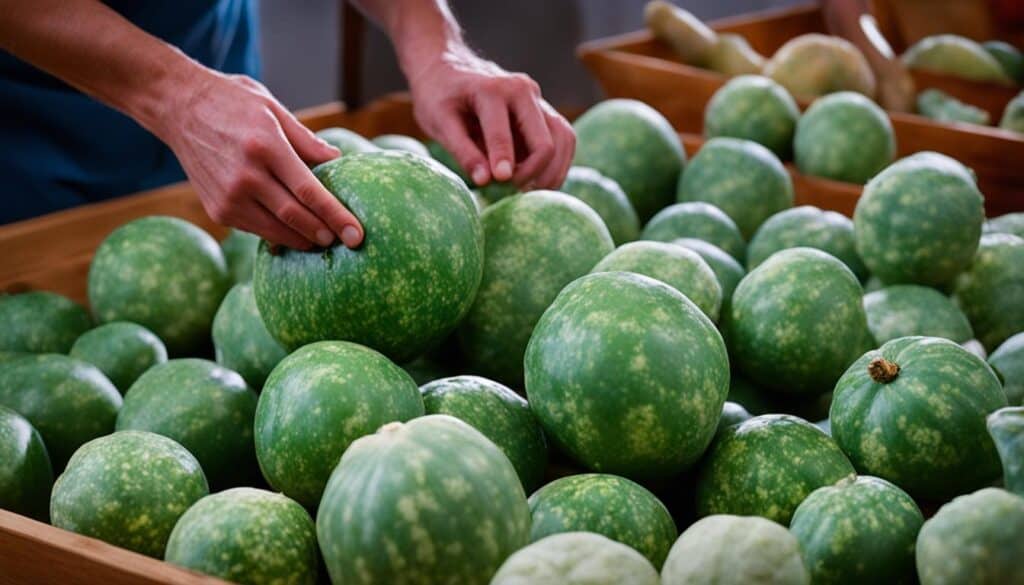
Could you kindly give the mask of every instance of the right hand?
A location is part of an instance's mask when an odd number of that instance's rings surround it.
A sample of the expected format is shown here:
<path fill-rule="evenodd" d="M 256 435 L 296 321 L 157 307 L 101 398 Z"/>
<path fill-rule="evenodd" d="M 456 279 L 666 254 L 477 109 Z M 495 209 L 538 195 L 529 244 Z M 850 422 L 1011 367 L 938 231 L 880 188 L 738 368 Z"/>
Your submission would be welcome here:
<path fill-rule="evenodd" d="M 340 152 L 320 139 L 291 115 L 261 84 L 246 76 L 226 75 L 207 69 L 190 81 L 181 96 L 166 110 L 163 127 L 156 132 L 174 152 L 196 190 L 207 214 L 217 223 L 257 234 L 271 243 L 301 250 L 328 246 L 339 239 L 350 249 L 359 246 L 363 239 L 363 229 L 356 217 L 321 184 L 308 167 L 338 157 Z"/>
<path fill-rule="evenodd" d="M 916 108 L 916 90 L 914 81 L 908 69 L 899 59 L 889 59 L 884 65 L 878 67 L 876 72 L 878 84 L 878 102 L 885 110 L 900 112 L 914 112 Z"/>

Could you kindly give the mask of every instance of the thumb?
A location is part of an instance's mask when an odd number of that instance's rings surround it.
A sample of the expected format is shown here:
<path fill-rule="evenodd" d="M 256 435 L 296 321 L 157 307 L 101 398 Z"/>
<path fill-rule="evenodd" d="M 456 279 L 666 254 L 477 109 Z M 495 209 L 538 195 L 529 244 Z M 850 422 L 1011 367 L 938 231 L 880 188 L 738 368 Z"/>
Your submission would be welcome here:
<path fill-rule="evenodd" d="M 281 106 L 274 107 L 274 112 L 279 121 L 287 139 L 301 159 L 310 166 L 338 158 L 341 154 L 340 150 L 329 144 L 303 125 L 289 112 Z"/>

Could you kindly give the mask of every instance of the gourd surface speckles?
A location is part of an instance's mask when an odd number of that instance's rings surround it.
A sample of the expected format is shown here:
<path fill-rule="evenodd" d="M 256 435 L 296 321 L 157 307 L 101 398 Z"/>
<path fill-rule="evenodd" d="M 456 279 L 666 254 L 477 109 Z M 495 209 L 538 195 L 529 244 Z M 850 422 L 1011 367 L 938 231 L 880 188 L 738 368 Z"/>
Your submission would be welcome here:
<path fill-rule="evenodd" d="M 994 445 L 985 427 L 985 416 L 1006 404 L 1006 398 L 995 375 L 982 359 L 949 340 L 925 337 L 904 337 L 886 343 L 880 349 L 868 352 L 852 364 L 836 385 L 829 416 L 833 436 L 860 472 L 888 479 L 918 499 L 940 501 L 987 485 L 999 476 L 1000 465 Z M 869 364 L 879 356 L 900 367 L 895 379 L 883 384 L 874 380 L 868 370 Z"/>
<path fill-rule="evenodd" d="M 590 271 L 596 263 L 614 248 L 611 236 L 597 213 L 583 202 L 566 194 L 550 191 L 534 191 L 505 199 L 487 208 L 482 215 L 486 242 L 486 254 L 483 279 L 472 307 L 458 329 L 459 339 L 471 370 L 521 391 L 523 377 L 523 355 L 535 324 L 565 285 Z"/>
<path fill-rule="evenodd" d="M 216 314 L 213 324 L 212 335 L 217 362 L 227 368 L 237 372 L 258 392 L 272 369 L 286 356 L 287 352 L 268 331 L 259 312 L 251 283 L 242 283 L 234 286 L 226 296 Z"/>
<path fill-rule="evenodd" d="M 998 374 L 1001 379 L 1008 402 L 1011 406 L 1024 405 L 1024 331 L 1009 338 L 997 347 L 988 357 L 988 363 Z"/>
<path fill-rule="evenodd" d="M 442 340 L 455 326 L 470 307 L 480 281 L 483 265 L 483 242 L 480 221 L 470 192 L 456 176 L 434 160 L 398 150 L 344 156 L 314 168 L 315 175 L 362 223 L 366 237 L 359 249 L 351 250 L 339 242 L 324 250 L 308 252 L 285 249 L 278 255 L 271 254 L 266 244 L 261 244 L 254 271 L 254 287 L 257 305 L 268 330 L 285 347 L 293 350 L 308 343 L 323 340 L 347 340 L 371 347 L 399 362 L 408 361 Z"/>
<path fill-rule="evenodd" d="M 567 286 L 541 318 L 531 338 L 525 357 L 526 388 L 531 407 L 540 419 L 548 438 L 567 454 L 591 470 L 639 478 L 667 477 L 688 467 L 701 455 L 713 436 L 728 389 L 729 372 L 724 343 L 711 321 L 688 298 L 666 284 L 634 273 L 612 272 L 587 275 Z"/>
<path fill-rule="evenodd" d="M 681 238 L 694 238 L 708 242 L 727 252 L 737 261 L 742 262 L 746 253 L 746 244 L 735 222 L 719 208 L 712 204 L 698 201 L 673 204 L 661 210 L 646 224 L 640 237 L 644 240 L 671 241 Z"/>
<path fill-rule="evenodd" d="M 529 543 L 530 511 L 515 469 L 497 446 L 467 424 L 447 415 L 428 415 L 411 421 L 386 425 L 374 434 L 359 439 L 344 453 L 324 492 L 316 520 L 320 549 L 333 582 L 360 585 L 485 585 L 509 555 Z"/>
<path fill-rule="evenodd" d="M 54 479 L 51 463 L 41 436 L 25 418 L 12 410 L 0 405 L 0 508 L 19 514 L 26 515 L 44 522 L 48 520 L 48 510 L 49 498 Z"/>
<path fill-rule="evenodd" d="M 933 288 L 916 285 L 893 285 L 865 295 L 863 301 L 870 330 L 878 346 L 898 337 L 915 336 L 941 337 L 960 343 L 970 340 L 974 335 L 967 318 L 950 298 Z"/>
<path fill-rule="evenodd" d="M 152 332 L 138 324 L 126 322 L 111 322 L 97 327 L 85 333 L 77 339 L 69 352 L 69 356 L 92 364 L 99 368 L 123 394 L 145 371 L 156 365 L 167 361 L 167 351 L 162 341 Z"/>
<path fill-rule="evenodd" d="M 714 94 L 705 109 L 704 124 L 704 134 L 709 138 L 724 136 L 750 140 L 761 144 L 783 159 L 788 158 L 792 152 L 792 141 L 800 111 L 795 101 L 785 88 L 769 78 L 757 75 L 743 75 L 732 78 Z"/>
<path fill-rule="evenodd" d="M 863 185 L 893 161 L 896 151 L 895 135 L 890 121 L 884 110 L 865 96 L 855 92 L 844 91 L 831 94 L 817 99 L 801 117 L 797 123 L 794 141 L 795 162 L 800 171 L 808 175 Z"/>
<path fill-rule="evenodd" d="M 576 197 L 591 207 L 600 215 L 616 245 L 619 245 L 637 239 L 640 230 L 639 219 L 629 199 L 617 182 L 603 175 L 595 169 L 579 166 L 573 166 L 569 170 L 568 174 L 559 191 Z"/>
<path fill-rule="evenodd" d="M 18 294 L 0 294 L 0 351 L 13 352 L 48 353 L 66 353 L 78 337 L 92 327 L 92 319 L 87 311 L 80 305 L 60 295 L 45 291 L 32 291 Z"/>
<path fill-rule="evenodd" d="M 853 224 L 849 218 L 833 211 L 825 211 L 812 206 L 801 206 L 779 212 L 766 220 L 754 235 L 747 248 L 747 269 L 751 270 L 777 251 L 795 247 L 809 247 L 827 252 L 843 262 L 861 282 L 867 278 L 867 270 L 856 251 Z"/>
<path fill-rule="evenodd" d="M 552 535 L 519 550 L 506 561 L 495 575 L 490 585 L 659 585 L 660 581 L 655 567 L 635 550 L 620 543 L 591 532 L 570 532 Z"/>
<path fill-rule="evenodd" d="M 727 312 L 735 289 L 746 274 L 745 270 L 741 264 L 719 247 L 711 243 L 695 238 L 679 238 L 672 240 L 672 243 L 692 250 L 698 253 L 715 273 L 722 290 L 722 303 L 720 311 L 720 316 Z"/>
<path fill-rule="evenodd" d="M 151 557 L 162 558 L 168 538 L 179 517 L 196 501 L 208 494 L 207 483 L 197 460 L 182 446 L 169 438 L 143 431 L 121 431 L 91 441 L 78 450 L 54 485 L 50 508 L 53 526 L 95 538 Z"/>
<path fill-rule="evenodd" d="M 1024 247 L 1024 239 L 1008 234 L 987 234 L 982 237 L 973 261 L 968 268 L 954 280 L 953 298 L 969 319 L 977 337 L 988 351 L 992 351 L 1011 336 L 1024 330 Z"/>
<path fill-rule="evenodd" d="M 230 284 L 225 258 L 217 242 L 199 227 L 181 219 L 162 216 L 150 216 L 129 222 L 116 229 L 100 244 L 89 268 L 88 294 L 93 313 L 99 322 L 128 321 L 137 323 L 153 331 L 164 343 L 172 356 L 196 353 L 207 344 L 214 315 Z"/>
<path fill-rule="evenodd" d="M 728 514 L 761 516 L 787 526 L 794 511 L 807 495 L 820 487 L 829 485 L 854 473 L 854 468 L 837 444 L 819 428 L 795 416 L 771 414 L 752 418 L 738 425 L 727 427 L 716 437 L 700 469 L 697 486 L 697 510 L 699 515 Z"/>

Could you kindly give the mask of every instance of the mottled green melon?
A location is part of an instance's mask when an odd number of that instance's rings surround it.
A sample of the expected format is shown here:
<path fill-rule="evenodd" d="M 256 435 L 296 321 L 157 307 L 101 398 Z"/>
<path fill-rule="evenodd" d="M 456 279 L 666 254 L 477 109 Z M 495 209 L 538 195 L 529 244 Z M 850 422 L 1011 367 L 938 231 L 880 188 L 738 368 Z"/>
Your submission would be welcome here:
<path fill-rule="evenodd" d="M 373 152 L 380 150 L 381 148 L 374 144 L 358 133 L 345 128 L 333 127 L 317 131 L 317 136 L 329 144 L 339 149 L 343 156 L 351 154 Z"/>
<path fill-rule="evenodd" d="M 940 508 L 936 515 L 924 523 L 916 542 L 916 563 L 921 585 L 1016 585 L 1024 582 L 1024 568 L 1021 564 L 1022 544 L 1021 536 L 1024 532 L 1024 499 L 997 488 L 986 488 L 965 496 L 961 496 Z"/>
<path fill-rule="evenodd" d="M 679 238 L 672 240 L 672 243 L 695 251 L 703 258 L 715 274 L 722 290 L 722 301 L 720 314 L 724 314 L 728 309 L 734 290 L 746 273 L 743 267 L 740 263 L 721 248 L 709 242 L 694 238 Z"/>
<path fill-rule="evenodd" d="M 960 122 L 987 126 L 990 122 L 990 114 L 985 110 L 961 101 L 950 95 L 937 89 L 932 88 L 919 93 L 916 100 L 917 112 L 926 117 L 944 122 Z"/>
<path fill-rule="evenodd" d="M 753 417 L 742 405 L 737 403 L 728 401 L 724 403 L 722 413 L 719 420 L 716 433 L 720 432 L 727 427 L 741 423 Z"/>
<path fill-rule="evenodd" d="M 727 400 L 732 401 L 741 405 L 747 410 L 755 415 L 766 414 L 774 409 L 765 391 L 753 384 L 738 373 L 734 371 L 730 377 L 730 388 L 727 396 Z"/>
<path fill-rule="evenodd" d="M 1021 92 L 1009 102 L 1005 108 L 998 127 L 1018 133 L 1024 133 L 1024 92 Z"/>
<path fill-rule="evenodd" d="M 594 168 L 620 185 L 630 199 L 641 221 L 645 221 L 672 202 L 673 189 L 687 159 L 678 135 L 666 118 L 653 108 L 639 101 L 628 99 L 610 99 L 598 103 L 578 118 L 573 125 L 578 139 L 573 164 Z"/>
<path fill-rule="evenodd" d="M 801 173 L 851 183 L 864 184 L 892 162 L 896 153 L 896 142 L 892 126 L 886 113 L 874 102 L 860 94 L 852 92 L 841 92 L 828 95 L 815 101 L 798 121 L 794 140 L 795 162 Z"/>
<path fill-rule="evenodd" d="M 654 279 L 632 273 L 614 272 L 587 275 L 566 287 L 542 317 L 531 337 L 524 362 L 528 398 L 548 437 L 565 453 L 589 469 L 636 478 L 666 477 L 683 470 L 696 461 L 712 439 L 728 389 L 728 359 L 720 334 L 699 308 L 677 290 Z"/>
<path fill-rule="evenodd" d="M 553 191 L 536 191 L 503 200 L 485 210 L 482 215 L 486 244 L 484 276 L 472 307 L 458 329 L 459 340 L 470 370 L 521 390 L 523 378 L 523 356 L 532 331 L 543 313 L 566 285 L 590 271 L 596 263 L 613 249 L 612 237 L 597 213 L 577 198 Z"/>
<path fill-rule="evenodd" d="M 662 570 L 662 585 L 810 585 L 810 576 L 802 561 L 798 542 L 784 527 L 770 520 L 754 516 L 742 516 L 719 514 L 704 518 L 690 526 L 676 541 Z"/>
<path fill-rule="evenodd" d="M 910 283 L 937 286 L 948 282 L 970 264 L 977 248 L 984 216 L 982 195 L 968 169 L 957 161 L 939 153 L 921 152 L 903 159 L 890 166 L 868 183 L 855 209 L 854 220 L 857 251 L 869 270 L 885 284 Z"/>
<path fill-rule="evenodd" d="M 1004 391 L 1011 406 L 1024 405 L 1024 331 L 1007 339 L 988 356 L 987 361 L 1001 379 Z"/>
<path fill-rule="evenodd" d="M 844 215 L 831 211 L 825 211 L 813 206 L 801 206 L 779 212 L 766 220 L 750 240 L 747 251 L 747 270 L 753 269 L 777 251 L 800 246 L 822 250 L 841 260 L 862 281 L 867 278 L 867 270 L 857 253 L 854 240 L 854 227 L 852 221 Z"/>
<path fill-rule="evenodd" d="M 18 294 L 0 294 L 0 352 L 67 353 L 76 338 L 91 328 L 93 324 L 89 313 L 80 305 L 62 295 L 45 291 L 34 291 Z"/>
<path fill-rule="evenodd" d="M 254 424 L 256 452 L 263 475 L 271 486 L 310 508 L 315 507 L 338 460 L 352 442 L 390 422 L 409 420 L 424 414 L 423 402 L 415 382 L 400 368 L 375 351 L 349 342 L 326 341 L 307 345 L 288 356 L 271 372 L 260 395 Z"/>
<path fill-rule="evenodd" d="M 764 66 L 764 74 L 779 83 L 795 96 L 806 99 L 844 91 L 860 93 L 870 98 L 874 97 L 877 87 L 875 76 L 867 60 L 857 47 L 843 38 L 814 33 L 796 36 L 780 47 Z"/>
<path fill-rule="evenodd" d="M 676 195 L 679 202 L 702 201 L 710 203 L 718 207 L 734 220 L 744 238 L 749 240 L 764 221 L 772 215 L 793 205 L 794 193 L 790 176 L 776 155 L 762 145 L 752 141 L 734 138 L 718 137 L 707 141 L 689 164 L 678 182 Z"/>
<path fill-rule="evenodd" d="M 74 343 L 69 353 L 70 356 L 92 364 L 99 368 L 123 394 L 146 371 L 152 367 L 167 361 L 167 350 L 163 343 L 153 332 L 138 324 L 127 322 L 111 322 L 95 328 L 81 335 Z"/>
<path fill-rule="evenodd" d="M 248 282 L 252 280 L 253 268 L 259 245 L 260 239 L 257 235 L 232 228 L 227 236 L 220 244 L 224 256 L 232 279 L 236 283 Z"/>
<path fill-rule="evenodd" d="M 992 56 L 1000 65 L 1007 76 L 1018 83 L 1024 82 L 1024 54 L 1011 44 L 997 40 L 992 40 L 981 43 L 982 48 Z"/>
<path fill-rule="evenodd" d="M 837 384 L 829 415 L 833 436 L 860 472 L 884 478 L 898 485 L 916 498 L 938 501 L 985 486 L 999 475 L 999 462 L 995 448 L 985 426 L 985 416 L 1007 403 L 998 380 L 982 359 L 949 340 L 931 337 L 904 337 L 885 343 L 880 349 L 867 352 L 850 367 Z"/>
<path fill-rule="evenodd" d="M 348 340 L 371 347 L 400 362 L 413 359 L 446 337 L 469 309 L 480 281 L 483 267 L 483 234 L 471 194 L 458 179 L 433 160 L 398 151 L 384 151 L 345 156 L 314 168 L 314 175 L 361 220 L 366 236 L 361 248 L 352 251 L 339 242 L 326 250 L 306 252 L 288 249 L 275 256 L 264 243 L 257 257 L 254 278 L 255 300 L 268 330 L 285 347 L 292 350 L 318 340 Z"/>
<path fill-rule="evenodd" d="M 29 516 L 41 521 L 47 521 L 50 494 L 54 479 L 49 456 L 40 434 L 25 418 L 13 410 L 0 405 L 0 508 L 16 513 Z"/>
<path fill-rule="evenodd" d="M 75 450 L 88 441 L 113 431 L 118 411 L 122 405 L 122 397 L 110 381 L 95 367 L 82 361 L 60 355 L 43 354 L 23 357 L 0 365 L 0 405 L 5 406 L 25 417 L 39 432 L 43 438 L 55 471 L 60 471 Z"/>
<path fill-rule="evenodd" d="M 420 388 L 426 414 L 446 414 L 464 421 L 479 431 L 498 446 L 513 464 L 526 492 L 534 490 L 542 483 L 548 459 L 546 440 L 538 420 L 529 407 L 527 401 L 504 385 L 478 376 L 457 376 L 434 380 Z"/>
<path fill-rule="evenodd" d="M 230 285 L 226 262 L 217 242 L 199 227 L 181 219 L 162 216 L 149 216 L 126 223 L 108 235 L 98 248 L 90 266 L 88 278 L 88 294 L 93 313 L 99 322 L 126 321 L 137 323 L 152 331 L 163 341 L 172 357 L 201 352 L 207 345 L 214 314 Z"/>
<path fill-rule="evenodd" d="M 819 250 L 800 247 L 780 251 L 769 258 L 745 277 L 734 292 L 729 312 L 723 316 L 723 327 L 733 363 L 749 379 L 761 387 L 788 393 L 820 394 L 830 389 L 842 373 L 871 343 L 865 313 L 861 302 L 862 290 L 854 274 L 836 258 Z"/>
<path fill-rule="evenodd" d="M 987 350 L 993 350 L 1012 335 L 1024 330 L 1024 239 L 1008 234 L 987 234 L 982 236 L 974 258 L 968 269 L 959 275 L 954 282 L 953 298 L 969 319 L 977 337 Z"/>
<path fill-rule="evenodd" d="M 719 208 L 709 203 L 699 202 L 688 202 L 674 204 L 660 211 L 645 225 L 640 239 L 669 242 L 681 238 L 695 238 L 715 245 L 728 253 L 739 262 L 745 258 L 746 243 L 735 222 Z"/>
<path fill-rule="evenodd" d="M 924 519 L 914 500 L 900 488 L 883 479 L 867 476 L 849 476 L 832 485 L 820 488 L 811 493 L 797 508 L 790 523 L 790 531 L 799 542 L 803 557 L 815 585 L 882 583 L 897 585 L 915 583 L 914 552 L 916 538 Z"/>
<path fill-rule="evenodd" d="M 613 180 L 603 175 L 595 169 L 579 166 L 574 166 L 569 169 L 567 177 L 559 190 L 579 199 L 591 207 L 600 215 L 616 245 L 622 244 L 637 239 L 640 230 L 639 221 L 636 212 L 622 188 Z"/>
<path fill-rule="evenodd" d="M 1024 496 L 1024 407 L 1012 406 L 997 410 L 987 417 L 987 427 L 999 454 L 1003 468 L 1004 485 L 1007 490 L 1019 496 Z"/>
<path fill-rule="evenodd" d="M 1009 213 L 989 219 L 983 223 L 983 233 L 1008 233 L 1019 237 L 1024 238 L 1024 212 L 1016 212 L 1014 213 Z"/>
<path fill-rule="evenodd" d="M 697 511 L 700 516 L 715 514 L 757 515 L 787 525 L 798 505 L 815 489 L 832 484 L 854 473 L 854 468 L 837 444 L 819 428 L 801 418 L 789 415 L 771 414 L 755 417 L 735 426 L 725 428 L 712 445 L 699 472 L 697 487 Z"/>
<path fill-rule="evenodd" d="M 1008 85 L 1014 83 L 997 60 L 976 42 L 961 36 L 950 34 L 943 34 L 923 38 L 907 49 L 901 59 L 910 68 L 948 74 L 962 78 L 977 81 L 988 81 Z"/>
<path fill-rule="evenodd" d="M 268 331 L 263 321 L 256 303 L 253 287 L 250 283 L 242 283 L 234 286 L 225 297 L 215 316 L 212 331 L 212 336 L 217 363 L 240 374 L 250 386 L 259 391 L 271 370 L 287 355 L 286 351 Z"/>
<path fill-rule="evenodd" d="M 156 558 L 163 558 L 167 541 L 179 517 L 194 503 L 209 493 L 207 483 L 199 463 L 184 447 L 169 438 L 143 431 L 121 431 L 88 442 L 75 452 L 66 469 L 56 480 L 50 504 L 50 513 L 53 526 L 102 540 L 114 545 Z"/>
<path fill-rule="evenodd" d="M 742 75 L 733 78 L 715 92 L 705 108 L 704 117 L 704 135 L 709 138 L 723 136 L 750 140 L 761 144 L 784 160 L 792 155 L 792 141 L 800 111 L 795 101 L 786 89 L 768 77 L 757 75 Z"/>
<path fill-rule="evenodd" d="M 591 532 L 568 532 L 552 535 L 521 549 L 508 558 L 491 580 L 489 585 L 660 585 L 658 573 L 652 564 L 636 551 L 620 543 Z"/>
<path fill-rule="evenodd" d="M 656 496 L 643 487 L 625 478 L 607 474 L 582 474 L 560 478 L 546 485 L 528 499 L 532 517 L 531 540 L 535 542 L 555 533 L 583 531 L 597 533 L 629 546 L 642 554 L 656 567 L 661 567 L 678 533 L 675 524 L 669 512 Z"/>
<path fill-rule="evenodd" d="M 315 526 L 308 512 L 296 502 L 282 495 L 254 488 L 240 487 L 205 496 L 194 504 L 179 518 L 170 535 L 164 556 L 167 562 L 232 582 L 256 585 L 290 584 L 295 585 L 312 585 L 317 582 L 318 556 Z"/>
<path fill-rule="evenodd" d="M 712 321 L 717 321 L 722 300 L 722 291 L 716 275 L 699 254 L 682 246 L 669 243 L 650 241 L 639 241 L 620 246 L 600 261 L 591 272 L 632 272 L 653 278 L 671 286 L 686 296 Z"/>
<path fill-rule="evenodd" d="M 172 360 L 153 367 L 141 376 L 125 394 L 124 404 L 117 416 L 116 429 L 148 431 L 174 439 L 192 453 L 200 463 L 211 486 L 217 489 L 227 486 L 239 485 L 251 479 L 255 466 L 255 456 L 252 427 L 258 398 L 238 374 L 207 360 L 192 358 Z"/>
<path fill-rule="evenodd" d="M 452 154 L 434 140 L 427 144 L 428 152 L 433 158 L 458 175 L 468 187 L 475 190 L 485 202 L 493 203 L 519 192 L 519 188 L 512 181 L 491 181 L 482 186 L 476 185 L 469 175 L 460 165 Z"/>
<path fill-rule="evenodd" d="M 326 487 L 316 520 L 320 548 L 333 583 L 372 585 L 385 583 L 485 585 L 509 555 L 529 543 L 530 513 L 522 487 L 513 466 L 497 446 L 469 425 L 447 415 L 429 415 L 404 423 L 392 423 L 354 442 L 341 458 Z"/>
<path fill-rule="evenodd" d="M 893 285 L 865 295 L 863 301 L 869 327 L 877 346 L 896 338 L 910 336 L 925 336 L 946 338 L 958 343 L 963 343 L 972 339 L 974 335 L 967 318 L 950 298 L 933 288 L 916 285 Z"/>
<path fill-rule="evenodd" d="M 426 157 L 430 157 L 431 155 L 426 146 L 420 141 L 410 136 L 399 134 L 383 134 L 373 138 L 371 142 L 379 148 L 390 150 L 400 150 Z"/>

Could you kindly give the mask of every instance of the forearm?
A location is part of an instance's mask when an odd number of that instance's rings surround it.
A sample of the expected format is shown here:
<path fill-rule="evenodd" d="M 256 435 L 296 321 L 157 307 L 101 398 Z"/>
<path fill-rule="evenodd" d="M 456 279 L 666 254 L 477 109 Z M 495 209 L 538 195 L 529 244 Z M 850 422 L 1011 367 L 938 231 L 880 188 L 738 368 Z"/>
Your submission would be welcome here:
<path fill-rule="evenodd" d="M 459 59 L 471 53 L 464 43 L 461 31 L 445 0 L 355 0 L 354 4 L 384 30 L 394 45 L 399 62 L 405 76 L 412 82 L 423 70 L 439 59 Z"/>
<path fill-rule="evenodd" d="M 131 117 L 155 133 L 168 107 L 168 98 L 180 92 L 184 82 L 206 69 L 175 48 L 138 28 L 101 2 L 94 0 L 0 0 L 0 46 L 21 59 L 59 78 L 83 92 Z"/>

